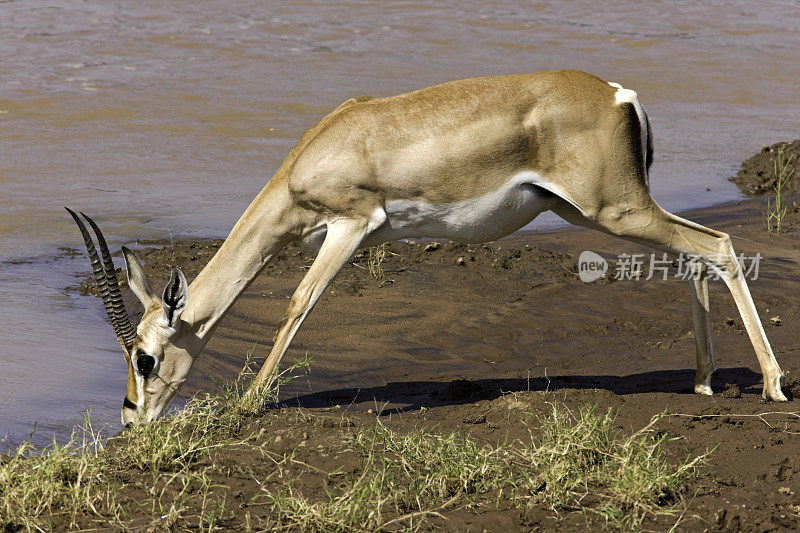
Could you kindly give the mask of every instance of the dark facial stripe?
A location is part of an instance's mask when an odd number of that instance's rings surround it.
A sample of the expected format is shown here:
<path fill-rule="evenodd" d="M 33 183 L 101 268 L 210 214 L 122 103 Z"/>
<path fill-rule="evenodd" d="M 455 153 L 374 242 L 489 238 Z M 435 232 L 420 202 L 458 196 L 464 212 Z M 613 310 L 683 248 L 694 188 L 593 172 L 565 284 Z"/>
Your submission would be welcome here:
<path fill-rule="evenodd" d="M 137 407 L 135 403 L 133 403 L 127 396 L 124 398 L 123 407 L 126 408 L 134 410 L 137 410 Z"/>

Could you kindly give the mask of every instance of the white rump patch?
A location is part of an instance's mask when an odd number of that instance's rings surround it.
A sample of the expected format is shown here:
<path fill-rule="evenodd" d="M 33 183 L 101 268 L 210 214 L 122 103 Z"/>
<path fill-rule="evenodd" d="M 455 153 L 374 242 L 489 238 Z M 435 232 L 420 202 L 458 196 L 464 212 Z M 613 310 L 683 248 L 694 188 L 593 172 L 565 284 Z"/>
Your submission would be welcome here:
<path fill-rule="evenodd" d="M 620 105 L 624 103 L 630 103 L 635 105 L 633 106 L 639 105 L 638 96 L 635 91 L 623 88 L 619 83 L 609 82 L 609 85 L 617 89 L 615 94 L 616 104 Z M 638 108 L 637 111 L 638 114 Z"/>

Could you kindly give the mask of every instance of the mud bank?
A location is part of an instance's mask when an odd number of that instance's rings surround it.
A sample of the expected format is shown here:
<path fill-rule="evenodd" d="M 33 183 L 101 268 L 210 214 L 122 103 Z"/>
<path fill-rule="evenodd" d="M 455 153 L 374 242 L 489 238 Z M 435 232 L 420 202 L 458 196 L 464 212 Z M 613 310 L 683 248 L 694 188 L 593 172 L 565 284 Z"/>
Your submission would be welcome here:
<path fill-rule="evenodd" d="M 766 194 L 773 194 L 780 174 L 782 182 L 786 181 L 782 187 L 782 192 L 788 194 L 797 194 L 800 190 L 800 139 L 790 142 L 776 143 L 770 146 L 765 144 L 760 152 L 743 162 L 742 167 L 735 177 L 730 178 L 740 189 L 743 193 L 749 196 L 758 196 Z"/>

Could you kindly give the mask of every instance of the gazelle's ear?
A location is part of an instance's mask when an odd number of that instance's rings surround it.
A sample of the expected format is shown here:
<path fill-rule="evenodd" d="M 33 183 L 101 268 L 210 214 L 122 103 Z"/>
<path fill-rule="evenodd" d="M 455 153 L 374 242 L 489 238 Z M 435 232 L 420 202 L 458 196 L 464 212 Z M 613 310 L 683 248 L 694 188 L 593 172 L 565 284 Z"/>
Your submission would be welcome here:
<path fill-rule="evenodd" d="M 131 289 L 146 309 L 150 307 L 157 298 L 139 260 L 136 257 L 131 250 L 123 246 L 122 250 L 126 265 L 128 282 Z"/>
<path fill-rule="evenodd" d="M 162 304 L 165 322 L 172 328 L 177 329 L 180 323 L 180 317 L 188 302 L 188 285 L 185 276 L 179 268 L 173 267 L 171 270 L 170 280 L 164 290 L 162 298 Z"/>

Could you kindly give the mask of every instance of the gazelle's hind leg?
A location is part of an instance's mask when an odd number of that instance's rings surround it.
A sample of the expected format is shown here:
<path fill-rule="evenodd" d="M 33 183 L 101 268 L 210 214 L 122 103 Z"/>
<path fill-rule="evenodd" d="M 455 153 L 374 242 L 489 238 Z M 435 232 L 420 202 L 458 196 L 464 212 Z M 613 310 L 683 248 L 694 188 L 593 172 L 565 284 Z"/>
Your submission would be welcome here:
<path fill-rule="evenodd" d="M 787 401 L 780 387 L 782 372 L 771 349 L 731 243 L 730 236 L 665 212 L 651 200 L 637 208 L 604 207 L 590 218 L 583 215 L 574 207 L 565 201 L 552 210 L 570 222 L 601 230 L 621 238 L 662 250 L 696 256 L 718 273 L 728 287 L 735 301 L 760 364 L 764 382 L 763 397 L 768 400 Z M 701 348 L 698 352 L 698 378 L 705 380 L 714 365 L 710 341 L 704 344 L 708 355 Z M 692 290 L 698 293 L 699 298 L 693 298 L 696 326 L 698 310 L 701 322 L 707 322 L 706 309 L 697 309 L 694 299 L 702 307 L 702 298 L 707 297 L 707 289 L 701 285 L 694 285 Z M 701 324 L 704 337 L 711 333 Z"/>
<path fill-rule="evenodd" d="M 712 332 L 707 274 L 707 267 L 704 263 L 692 262 L 693 274 L 690 280 L 690 296 L 695 334 L 696 348 L 697 372 L 695 378 L 694 391 L 699 394 L 709 395 L 713 394 L 710 384 L 711 377 L 716 369 L 716 364 L 713 352 Z"/>
<path fill-rule="evenodd" d="M 315 260 L 291 298 L 287 315 L 277 332 L 270 353 L 250 387 L 247 394 L 254 394 L 270 383 L 279 363 L 306 317 L 329 284 L 358 248 L 366 236 L 385 220 L 385 214 L 381 211 L 379 217 L 377 213 L 372 220 L 339 219 L 329 224 L 324 241 Z"/>

